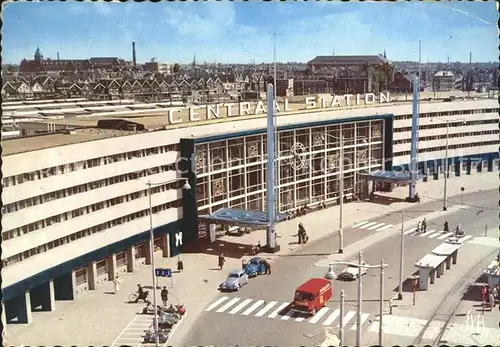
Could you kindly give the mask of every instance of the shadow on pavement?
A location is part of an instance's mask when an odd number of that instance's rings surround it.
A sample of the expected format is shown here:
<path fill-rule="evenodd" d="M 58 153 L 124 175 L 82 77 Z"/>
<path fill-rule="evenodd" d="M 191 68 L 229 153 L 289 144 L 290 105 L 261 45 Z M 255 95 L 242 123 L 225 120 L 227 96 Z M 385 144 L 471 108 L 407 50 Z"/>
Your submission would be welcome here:
<path fill-rule="evenodd" d="M 414 276 L 418 276 L 418 270 L 417 270 L 409 277 L 404 280 L 403 285 L 402 291 L 405 292 L 413 292 L 413 286 L 412 284 Z M 392 290 L 395 292 L 399 292 L 399 285 Z"/>
<path fill-rule="evenodd" d="M 382 205 L 386 205 L 386 206 L 390 205 L 394 203 L 399 203 L 406 202 L 404 198 L 400 198 L 387 196 L 379 195 L 375 194 L 374 198 L 373 203 Z M 369 201 L 369 198 L 368 200 L 365 201 Z"/>
<path fill-rule="evenodd" d="M 461 300 L 480 302 L 482 302 L 482 298 L 481 289 L 484 284 L 488 284 L 488 279 L 486 275 L 483 274 L 477 278 L 468 288 L 464 294 Z M 478 305 L 474 305 L 474 307 L 481 307 L 482 305 L 480 304 Z"/>
<path fill-rule="evenodd" d="M 237 243 L 225 241 L 218 240 L 211 244 L 195 244 L 184 246 L 182 252 L 185 253 L 201 253 L 215 255 L 224 254 L 224 257 L 240 259 L 241 257 L 250 255 L 252 245 L 245 244 L 241 243 Z"/>

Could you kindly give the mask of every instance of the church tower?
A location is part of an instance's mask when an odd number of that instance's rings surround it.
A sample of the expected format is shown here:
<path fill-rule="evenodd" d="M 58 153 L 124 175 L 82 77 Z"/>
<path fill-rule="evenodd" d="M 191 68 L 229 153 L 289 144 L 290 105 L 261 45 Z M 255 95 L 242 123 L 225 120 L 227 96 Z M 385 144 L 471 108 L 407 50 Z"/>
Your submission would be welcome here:
<path fill-rule="evenodd" d="M 40 49 L 38 45 L 36 51 L 34 55 L 34 60 L 37 61 L 42 61 L 43 59 L 43 55 L 40 50 Z"/>

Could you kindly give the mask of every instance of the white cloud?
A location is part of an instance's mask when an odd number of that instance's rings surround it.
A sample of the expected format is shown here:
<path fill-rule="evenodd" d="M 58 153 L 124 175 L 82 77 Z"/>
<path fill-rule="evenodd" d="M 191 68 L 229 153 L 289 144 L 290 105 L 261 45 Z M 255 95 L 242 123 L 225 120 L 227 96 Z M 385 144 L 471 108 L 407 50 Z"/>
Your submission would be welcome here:
<path fill-rule="evenodd" d="M 451 7 L 451 10 L 457 12 L 461 13 L 462 14 L 470 17 L 476 20 L 485 24 L 487 24 L 491 25 L 492 23 L 489 22 L 469 12 L 453 7 Z"/>

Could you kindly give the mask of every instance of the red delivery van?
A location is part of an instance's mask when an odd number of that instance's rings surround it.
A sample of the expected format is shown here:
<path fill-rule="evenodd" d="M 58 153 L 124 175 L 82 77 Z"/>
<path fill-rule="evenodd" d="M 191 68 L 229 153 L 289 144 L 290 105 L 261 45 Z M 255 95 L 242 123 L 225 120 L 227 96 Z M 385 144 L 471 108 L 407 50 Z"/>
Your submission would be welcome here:
<path fill-rule="evenodd" d="M 322 278 L 313 278 L 303 284 L 296 289 L 294 299 L 292 303 L 292 311 L 299 313 L 304 313 L 312 315 L 325 306 L 327 301 L 332 297 L 332 286 L 330 281 Z"/>

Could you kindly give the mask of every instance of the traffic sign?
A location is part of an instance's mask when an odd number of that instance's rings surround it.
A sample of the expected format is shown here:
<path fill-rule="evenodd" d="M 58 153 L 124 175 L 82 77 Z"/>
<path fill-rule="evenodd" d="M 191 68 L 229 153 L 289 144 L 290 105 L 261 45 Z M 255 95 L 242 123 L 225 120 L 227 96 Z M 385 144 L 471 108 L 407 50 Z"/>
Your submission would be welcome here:
<path fill-rule="evenodd" d="M 172 270 L 169 268 L 156 268 L 155 271 L 155 275 L 158 277 L 172 277 Z"/>

